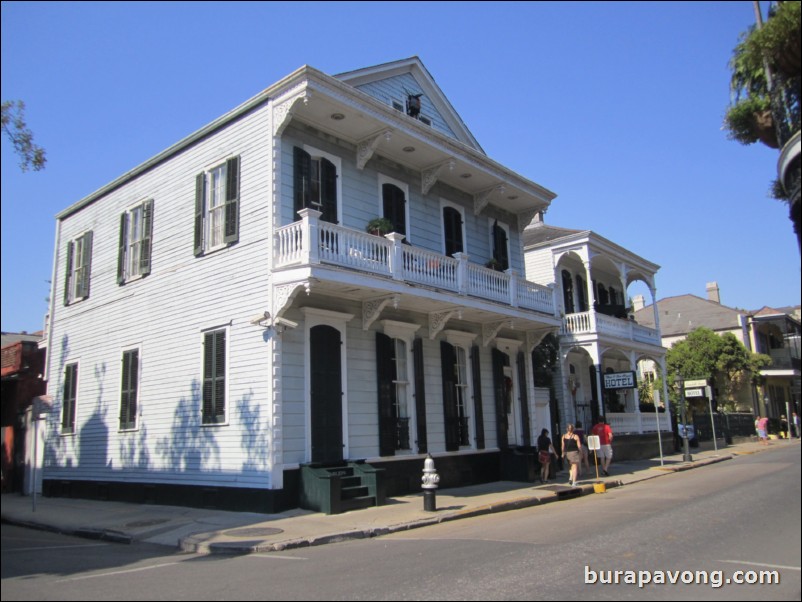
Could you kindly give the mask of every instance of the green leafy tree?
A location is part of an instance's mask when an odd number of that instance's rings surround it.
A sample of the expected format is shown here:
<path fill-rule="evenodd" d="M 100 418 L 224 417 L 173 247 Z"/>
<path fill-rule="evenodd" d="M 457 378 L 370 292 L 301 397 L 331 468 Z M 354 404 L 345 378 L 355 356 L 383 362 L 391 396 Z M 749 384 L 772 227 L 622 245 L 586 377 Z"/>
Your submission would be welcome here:
<path fill-rule="evenodd" d="M 34 143 L 33 135 L 25 120 L 25 102 L 19 101 L 2 101 L 2 132 L 8 137 L 21 161 L 20 166 L 24 173 L 32 168 L 35 172 L 43 169 L 46 163 L 46 157 L 45 150 Z"/>
<path fill-rule="evenodd" d="M 764 368 L 772 364 L 769 356 L 749 352 L 731 332 L 720 336 L 708 328 L 700 327 L 691 332 L 685 339 L 674 344 L 666 354 L 667 370 L 670 375 L 680 375 L 684 380 L 697 379 L 707 379 L 719 392 L 719 401 L 727 407 L 734 407 L 736 394 L 745 386 Z"/>

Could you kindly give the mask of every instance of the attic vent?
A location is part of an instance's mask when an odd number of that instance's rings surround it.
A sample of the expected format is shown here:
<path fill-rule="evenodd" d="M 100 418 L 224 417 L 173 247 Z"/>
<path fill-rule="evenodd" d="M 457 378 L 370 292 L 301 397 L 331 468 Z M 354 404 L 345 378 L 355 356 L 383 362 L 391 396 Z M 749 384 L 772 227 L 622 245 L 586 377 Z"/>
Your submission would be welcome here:
<path fill-rule="evenodd" d="M 404 108 L 403 104 L 399 101 L 395 100 L 392 101 L 392 106 L 395 110 L 403 112 Z"/>

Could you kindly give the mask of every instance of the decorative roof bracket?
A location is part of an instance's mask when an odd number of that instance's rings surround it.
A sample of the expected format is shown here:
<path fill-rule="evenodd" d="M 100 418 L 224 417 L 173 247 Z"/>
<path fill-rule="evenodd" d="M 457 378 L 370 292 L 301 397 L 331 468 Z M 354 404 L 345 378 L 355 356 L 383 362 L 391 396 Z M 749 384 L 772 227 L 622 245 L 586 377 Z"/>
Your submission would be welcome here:
<path fill-rule="evenodd" d="M 303 90 L 284 101 L 274 105 L 273 114 L 273 137 L 280 137 L 291 121 L 300 104 L 308 105 L 312 97 L 312 92 L 304 88 Z"/>
<path fill-rule="evenodd" d="M 439 312 L 433 312 L 429 313 L 429 336 L 430 340 L 434 340 L 437 335 L 443 330 L 450 319 L 456 315 L 461 319 L 462 317 L 462 308 L 455 308 Z"/>
<path fill-rule="evenodd" d="M 448 160 L 426 169 L 422 173 L 422 191 L 423 195 L 427 194 L 439 179 L 443 169 L 447 167 L 450 171 L 455 168 L 455 162 L 452 158 Z"/>
<path fill-rule="evenodd" d="M 501 321 L 485 323 L 482 326 L 482 334 L 483 344 L 486 348 L 497 335 L 501 328 L 507 326 L 510 328 L 514 328 L 513 320 L 507 319 Z"/>
<path fill-rule="evenodd" d="M 362 314 L 363 330 L 367 331 L 370 327 L 378 318 L 381 314 L 383 310 L 389 303 L 393 304 L 394 308 L 397 308 L 400 301 L 400 295 L 393 294 L 365 300 L 362 304 Z"/>
<path fill-rule="evenodd" d="M 503 194 L 505 190 L 504 185 L 499 184 L 480 192 L 474 195 L 474 215 L 479 215 L 484 208 L 489 204 L 490 198 L 494 193 Z"/>
<path fill-rule="evenodd" d="M 388 129 L 376 134 L 368 137 L 358 142 L 357 147 L 357 154 L 356 161 L 358 170 L 363 170 L 367 163 L 372 157 L 381 142 L 383 137 L 385 141 L 389 142 L 392 136 L 392 129 Z"/>

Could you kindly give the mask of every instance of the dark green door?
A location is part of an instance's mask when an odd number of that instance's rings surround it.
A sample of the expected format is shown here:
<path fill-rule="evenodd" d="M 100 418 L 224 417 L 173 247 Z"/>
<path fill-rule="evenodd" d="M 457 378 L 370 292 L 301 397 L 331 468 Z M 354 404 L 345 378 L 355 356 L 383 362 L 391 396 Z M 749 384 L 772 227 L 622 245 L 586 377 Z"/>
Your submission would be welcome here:
<path fill-rule="evenodd" d="M 312 462 L 337 462 L 343 460 L 342 408 L 341 340 L 340 332 L 333 327 L 323 325 L 313 327 L 310 332 L 311 408 L 311 426 Z"/>

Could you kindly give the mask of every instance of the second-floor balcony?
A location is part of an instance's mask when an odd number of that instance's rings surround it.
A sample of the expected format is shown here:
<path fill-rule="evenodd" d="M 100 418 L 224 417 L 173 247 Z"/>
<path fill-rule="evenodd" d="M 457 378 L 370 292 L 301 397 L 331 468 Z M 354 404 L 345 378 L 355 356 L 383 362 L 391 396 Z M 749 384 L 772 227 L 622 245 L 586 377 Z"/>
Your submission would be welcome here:
<path fill-rule="evenodd" d="M 631 320 L 620 319 L 592 311 L 574 313 L 564 316 L 560 332 L 561 336 L 569 337 L 578 337 L 585 335 L 607 336 L 636 342 L 660 346 L 661 340 L 657 330 L 643 326 Z"/>
<path fill-rule="evenodd" d="M 319 212 L 312 210 L 300 211 L 302 220 L 277 229 L 274 236 L 274 269 L 325 264 L 359 271 L 406 284 L 429 287 L 441 291 L 498 303 L 514 308 L 534 311 L 555 316 L 554 288 L 530 282 L 518 276 L 512 271 L 500 272 L 469 262 L 466 254 L 458 253 L 453 257 L 405 244 L 401 234 L 392 234 L 382 237 L 322 221 Z"/>

